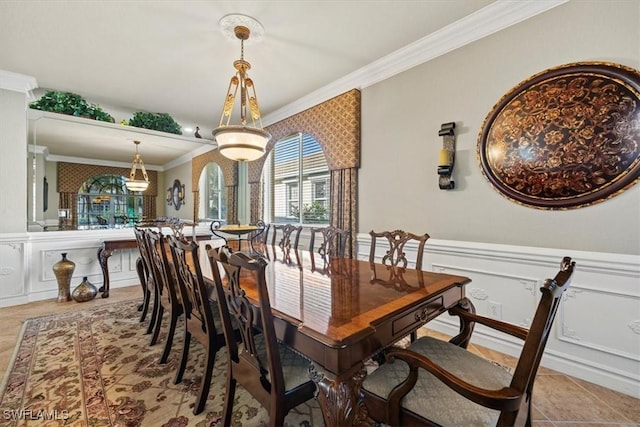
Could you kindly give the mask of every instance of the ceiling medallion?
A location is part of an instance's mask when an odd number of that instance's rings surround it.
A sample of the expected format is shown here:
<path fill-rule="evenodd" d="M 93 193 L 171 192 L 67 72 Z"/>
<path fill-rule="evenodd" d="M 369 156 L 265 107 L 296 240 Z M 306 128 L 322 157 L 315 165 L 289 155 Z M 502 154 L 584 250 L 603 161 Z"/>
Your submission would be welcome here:
<path fill-rule="evenodd" d="M 640 71 L 619 64 L 596 62 L 581 62 L 568 64 L 543 71 L 520 83 L 501 98 L 486 117 L 478 138 L 477 153 L 483 174 L 501 194 L 517 203 L 541 209 L 573 209 L 599 203 L 620 193 L 638 182 L 640 175 Z"/>
<path fill-rule="evenodd" d="M 222 33 L 228 40 L 237 41 L 236 30 L 237 26 L 248 28 L 250 32 L 251 37 L 244 40 L 244 44 L 248 46 L 256 44 L 262 41 L 264 38 L 265 33 L 264 28 L 260 22 L 249 16 L 241 14 L 229 14 L 222 17 L 219 22 L 219 26 Z"/>

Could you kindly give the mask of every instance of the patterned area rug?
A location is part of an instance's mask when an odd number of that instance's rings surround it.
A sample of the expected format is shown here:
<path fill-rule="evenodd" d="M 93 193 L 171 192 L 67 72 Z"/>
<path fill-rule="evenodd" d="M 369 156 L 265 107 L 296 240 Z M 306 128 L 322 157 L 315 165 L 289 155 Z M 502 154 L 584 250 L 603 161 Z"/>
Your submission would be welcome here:
<path fill-rule="evenodd" d="M 183 327 L 179 324 L 168 363 L 162 366 L 157 363 L 163 348 L 168 321 L 165 316 L 161 338 L 152 348 L 148 344 L 151 336 L 145 335 L 146 323 L 139 323 L 138 301 L 130 301 L 47 317 L 31 319 L 26 322 L 15 358 L 6 378 L 6 384 L 0 395 L 0 426 L 50 425 L 54 426 L 218 426 L 223 405 L 227 360 L 227 355 L 224 349 L 217 354 L 210 394 L 204 411 L 196 417 L 192 413 L 203 369 L 205 348 L 193 339 L 188 364 L 182 383 L 175 385 L 173 379 L 182 346 Z M 239 427 L 267 425 L 267 412 L 239 385 L 234 404 L 233 426 Z M 323 426 L 323 419 L 316 400 L 298 406 L 290 412 L 285 421 L 287 427 L 302 427 Z"/>

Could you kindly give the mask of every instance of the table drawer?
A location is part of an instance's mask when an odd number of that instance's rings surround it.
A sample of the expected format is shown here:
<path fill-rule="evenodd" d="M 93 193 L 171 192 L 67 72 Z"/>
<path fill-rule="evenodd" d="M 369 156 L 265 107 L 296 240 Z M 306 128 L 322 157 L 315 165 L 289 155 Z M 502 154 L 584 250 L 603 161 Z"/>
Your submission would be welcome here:
<path fill-rule="evenodd" d="M 444 304 L 443 296 L 436 297 L 415 308 L 404 313 L 392 321 L 392 332 L 393 336 L 403 336 L 419 327 L 423 324 L 437 316 L 446 310 L 446 306 Z"/>

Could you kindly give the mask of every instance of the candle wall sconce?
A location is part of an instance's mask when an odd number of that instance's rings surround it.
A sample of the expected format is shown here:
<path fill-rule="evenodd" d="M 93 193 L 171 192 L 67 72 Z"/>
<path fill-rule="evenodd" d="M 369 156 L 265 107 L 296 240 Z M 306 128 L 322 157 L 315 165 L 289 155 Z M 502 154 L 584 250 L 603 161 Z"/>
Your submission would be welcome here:
<path fill-rule="evenodd" d="M 173 184 L 173 186 L 168 188 L 167 191 L 166 201 L 169 206 L 173 205 L 177 211 L 181 206 L 185 204 L 184 200 L 185 196 L 185 185 L 181 183 L 177 178 Z"/>
<path fill-rule="evenodd" d="M 439 151 L 437 172 L 439 176 L 439 188 L 442 190 L 449 190 L 455 188 L 455 184 L 452 178 L 452 174 L 455 158 L 455 122 L 451 122 L 442 124 L 438 135 L 443 137 L 443 148 Z"/>

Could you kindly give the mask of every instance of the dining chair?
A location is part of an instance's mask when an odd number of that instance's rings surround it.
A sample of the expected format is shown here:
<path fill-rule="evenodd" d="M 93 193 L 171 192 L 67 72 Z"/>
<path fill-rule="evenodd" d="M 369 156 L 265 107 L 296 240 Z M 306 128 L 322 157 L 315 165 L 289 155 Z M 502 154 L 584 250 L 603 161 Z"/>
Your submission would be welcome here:
<path fill-rule="evenodd" d="M 311 227 L 310 232 L 309 249 L 311 252 L 316 251 L 321 255 L 331 257 L 344 257 L 345 251 L 350 234 L 350 230 L 344 230 L 330 225 L 325 227 Z M 316 234 L 322 235 L 322 238 L 316 250 L 315 245 L 315 238 Z"/>
<path fill-rule="evenodd" d="M 248 238 L 253 246 L 253 244 L 266 244 L 268 237 L 268 235 L 271 224 L 267 224 L 262 220 L 258 220 L 254 225 L 259 229 L 253 232 L 248 236 Z"/>
<path fill-rule="evenodd" d="M 370 231 L 371 241 L 369 260 L 372 263 L 376 262 L 376 250 L 378 246 L 378 242 L 382 241 L 381 246 L 387 250 L 382 258 L 381 263 L 389 266 L 406 268 L 409 263 L 404 248 L 408 242 L 415 242 L 417 246 L 414 268 L 418 270 L 422 270 L 422 265 L 425 242 L 430 238 L 427 233 L 419 235 L 397 229 L 393 231 L 386 231 L 380 232 Z M 411 332 L 410 337 L 412 343 L 417 339 L 417 332 Z"/>
<path fill-rule="evenodd" d="M 298 249 L 300 234 L 302 230 L 302 226 L 295 226 L 291 224 L 273 224 L 273 231 L 271 239 L 271 244 L 275 246 L 276 244 L 283 248 L 288 247 L 294 249 Z M 278 233 L 281 237 L 278 241 Z"/>
<path fill-rule="evenodd" d="M 370 231 L 371 241 L 369 261 L 376 262 L 376 249 L 379 247 L 378 242 L 383 241 L 380 244 L 386 251 L 381 261 L 382 264 L 405 267 L 406 268 L 409 263 L 404 250 L 405 246 L 408 242 L 415 242 L 417 246 L 414 268 L 418 269 L 422 269 L 422 264 L 424 248 L 426 242 L 429 238 L 428 234 L 419 235 L 400 230 L 378 232 Z"/>
<path fill-rule="evenodd" d="M 513 375 L 507 369 L 469 351 L 456 343 L 454 338 L 448 342 L 429 337 L 422 337 L 407 348 L 391 347 L 385 353 L 387 361 L 369 376 L 362 385 L 367 412 L 373 420 L 393 426 L 406 425 L 434 425 L 449 426 L 496 425 L 500 426 L 531 425 L 531 400 L 535 377 L 563 294 L 569 287 L 575 264 L 569 257 L 564 257 L 559 270 L 554 279 L 547 279 L 541 287 L 541 297 L 530 327 L 526 328 L 486 317 L 455 307 L 448 313 L 460 317 L 461 325 L 467 325 L 472 329 L 475 322 L 524 341 Z"/>
<path fill-rule="evenodd" d="M 172 263 L 170 262 L 168 253 L 169 249 L 166 243 L 166 238 L 161 231 L 156 231 L 149 229 L 146 234 L 151 263 L 151 270 L 156 284 L 159 290 L 158 313 L 153 335 L 155 340 L 158 338 L 161 328 L 162 321 L 165 309 L 169 314 L 170 321 L 164 348 L 163 352 L 159 360 L 159 364 L 165 364 L 170 353 L 178 321 L 183 312 L 183 307 L 174 272 Z"/>
<path fill-rule="evenodd" d="M 207 245 L 207 252 L 213 273 L 217 297 L 225 333 L 227 337 L 231 334 L 233 320 L 239 325 L 241 338 L 239 344 L 228 338 L 228 355 L 227 384 L 221 425 L 227 426 L 231 425 L 236 388 L 238 382 L 269 412 L 269 426 L 284 426 L 284 418 L 291 409 L 314 397 L 316 388 L 309 376 L 309 367 L 310 361 L 277 341 L 265 276 L 265 269 L 268 263 L 263 257 L 252 257 L 242 252 L 232 253 L 228 246 L 214 249 Z M 253 302 L 249 300 L 245 292 L 248 277 L 244 276 L 240 279 L 241 269 L 250 272 L 257 288 L 257 301 Z M 228 283 L 223 284 L 219 263 L 223 267 Z M 262 333 L 257 334 L 253 331 L 257 326 Z M 255 310 L 256 303 L 259 310 Z"/>
<path fill-rule="evenodd" d="M 184 312 L 185 322 L 185 333 L 181 358 L 174 381 L 176 384 L 182 381 L 187 362 L 192 335 L 205 347 L 206 359 L 198 396 L 193 411 L 195 415 L 199 414 L 204 408 L 209 393 L 215 358 L 217 351 L 225 345 L 225 335 L 223 331 L 217 303 L 209 298 L 209 293 L 203 277 L 198 255 L 198 242 L 190 242 L 172 235 L 167 235 L 168 239 Z"/>
<path fill-rule="evenodd" d="M 156 308 L 159 295 L 151 270 L 151 263 L 146 236 L 146 228 L 135 226 L 134 232 L 142 263 L 142 270 L 145 276 L 140 279 L 145 281 L 141 284 L 143 288 L 143 301 L 142 312 L 140 322 L 145 320 L 148 310 L 153 302 L 151 317 L 145 334 L 151 334 L 154 328 L 157 318 L 157 312 Z M 154 345 L 156 341 L 152 338 L 150 345 Z M 140 270 L 137 266 L 139 278 L 140 276 Z"/>

